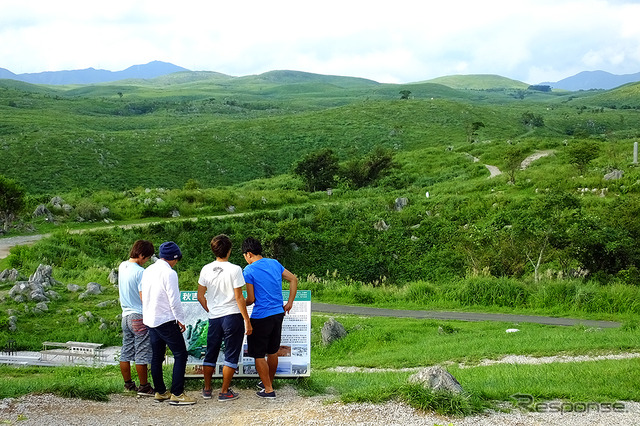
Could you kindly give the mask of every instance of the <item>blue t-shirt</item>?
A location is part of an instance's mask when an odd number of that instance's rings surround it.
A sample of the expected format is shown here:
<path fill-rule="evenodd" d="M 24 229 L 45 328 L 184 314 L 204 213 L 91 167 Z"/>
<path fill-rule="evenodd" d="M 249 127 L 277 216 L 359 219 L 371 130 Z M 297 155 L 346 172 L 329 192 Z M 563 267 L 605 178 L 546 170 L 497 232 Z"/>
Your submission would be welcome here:
<path fill-rule="evenodd" d="M 277 260 L 269 258 L 262 258 L 246 266 L 243 271 L 245 282 L 253 285 L 255 298 L 254 306 L 251 314 L 251 318 L 259 319 L 285 312 L 283 308 L 282 287 L 282 274 L 285 269 Z"/>
<path fill-rule="evenodd" d="M 122 309 L 122 315 L 125 316 L 135 313 L 142 314 L 142 302 L 140 296 L 141 286 L 140 286 L 142 274 L 145 269 L 134 262 L 124 261 L 119 265 L 118 283 L 120 302 Z"/>

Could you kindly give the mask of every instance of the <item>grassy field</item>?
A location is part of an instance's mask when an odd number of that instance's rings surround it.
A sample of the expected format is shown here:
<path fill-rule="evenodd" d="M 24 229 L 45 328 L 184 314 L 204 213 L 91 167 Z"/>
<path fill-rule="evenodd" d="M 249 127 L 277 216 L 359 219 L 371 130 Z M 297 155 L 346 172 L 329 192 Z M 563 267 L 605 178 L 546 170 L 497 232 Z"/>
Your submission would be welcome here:
<path fill-rule="evenodd" d="M 466 414 L 477 413 L 502 401 L 514 402 L 512 395 L 519 394 L 531 395 L 538 401 L 554 400 L 600 402 L 640 400 L 636 385 L 639 359 L 629 359 L 537 364 L 505 364 L 483 365 L 482 360 L 498 360 L 505 355 L 529 355 L 537 357 L 556 355 L 590 355 L 615 354 L 638 348 L 639 340 L 637 328 L 597 329 L 519 324 L 517 333 L 505 333 L 505 329 L 515 327 L 510 323 L 469 323 L 463 322 L 342 316 L 337 318 L 348 331 L 347 337 L 328 346 L 322 346 L 319 329 L 329 316 L 314 314 L 312 318 L 312 373 L 309 378 L 279 381 L 279 386 L 289 382 L 306 395 L 329 394 L 344 402 L 381 402 L 401 399 L 418 408 L 449 414 Z M 0 392 L 0 398 L 17 396 L 27 393 L 51 392 L 68 397 L 107 400 L 109 394 L 123 391 L 118 366 L 97 368 L 77 367 L 0 367 L 0 373 L 7 379 Z M 442 365 L 459 381 L 465 391 L 463 396 L 435 394 L 413 385 L 408 385 L 407 379 L 417 368 L 431 365 Z M 202 388 L 202 380 L 190 379 L 186 388 L 196 394 Z M 334 371 L 336 367 L 374 368 L 371 372 L 356 372 Z M 254 380 L 235 380 L 238 387 L 254 387 Z"/>
<path fill-rule="evenodd" d="M 303 392 L 334 394 L 343 401 L 380 401 L 401 398 L 417 407 L 449 413 L 471 414 L 520 392 L 542 400 L 558 398 L 574 401 L 637 400 L 637 359 L 534 365 L 475 365 L 480 361 L 510 355 L 594 355 L 637 351 L 640 275 L 640 183 L 640 169 L 632 161 L 632 146 L 640 135 L 640 83 L 608 91 L 542 92 L 498 76 L 457 76 L 408 85 L 380 84 L 369 80 L 280 71 L 238 78 L 212 73 L 180 73 L 152 80 L 76 86 L 40 86 L 0 80 L 0 174 L 20 183 L 27 191 L 27 206 L 8 235 L 51 232 L 52 236 L 30 247 L 18 247 L 0 262 L 0 268 L 16 268 L 26 278 L 42 263 L 51 265 L 61 284 L 45 315 L 32 314 L 32 302 L 18 303 L 5 297 L 13 283 L 0 283 L 0 344 L 13 337 L 21 349 L 39 350 L 43 340 L 84 340 L 116 346 L 120 341 L 117 303 L 96 309 L 96 303 L 117 301 L 117 291 L 107 278 L 137 238 L 178 242 L 186 256 L 177 268 L 183 290 L 195 290 L 199 269 L 212 258 L 207 243 L 216 233 L 230 234 L 236 248 L 247 235 L 261 238 L 268 254 L 300 276 L 302 288 L 312 289 L 314 301 L 396 308 L 539 314 L 620 321 L 621 329 L 562 328 L 527 324 L 443 322 L 420 320 L 343 317 L 349 336 L 327 348 L 320 344 L 318 332 L 326 317 L 313 315 L 312 377 L 294 383 Z M 122 388 L 116 368 L 0 368 L 9 385 L 0 389 L 0 397 L 41 391 L 101 400 Z M 380 147 L 392 152 L 393 164 L 371 184 L 359 188 L 339 173 L 330 191 L 305 192 L 305 182 L 291 171 L 306 155 L 328 148 L 335 152 L 341 171 Z M 340 373 L 330 367 L 412 368 L 444 363 L 469 394 L 452 400 L 406 385 L 407 372 Z M 65 286 L 98 282 L 105 289 L 101 295 L 81 300 Z M 76 316 L 92 310 L 97 318 L 80 327 Z M 51 210 L 51 218 L 31 216 L 40 203 Z M 527 156 L 544 151 L 547 155 L 524 167 L 520 164 Z M 504 173 L 491 179 L 486 165 L 496 166 Z M 18 330 L 9 333 L 9 315 L 17 317 Z M 618 179 L 604 179 L 614 169 L 623 175 Z M 230 261 L 245 265 L 236 249 Z M 62 198 L 65 206 L 52 203 L 54 195 Z M 196 391 L 202 384 L 194 380 L 188 385 Z M 115 225 L 148 224 L 127 229 Z M 403 198 L 408 203 L 400 209 L 395 203 Z M 515 327 L 521 332 L 508 334 L 503 331 Z M 593 154 L 582 164 L 581 154 Z"/>

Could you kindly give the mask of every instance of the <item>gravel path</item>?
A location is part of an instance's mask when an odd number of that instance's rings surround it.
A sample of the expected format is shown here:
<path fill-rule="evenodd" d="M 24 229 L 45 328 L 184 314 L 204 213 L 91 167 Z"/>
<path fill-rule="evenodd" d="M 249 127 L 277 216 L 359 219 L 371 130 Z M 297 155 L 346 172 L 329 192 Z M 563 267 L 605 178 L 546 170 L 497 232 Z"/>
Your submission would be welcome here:
<path fill-rule="evenodd" d="M 594 410 L 587 412 L 533 412 L 491 413 L 484 415 L 461 418 L 447 417 L 417 411 L 402 403 L 368 404 L 346 404 L 331 402 L 329 397 L 300 397 L 293 388 L 287 386 L 278 390 L 278 398 L 273 401 L 264 401 L 256 397 L 253 390 L 240 389 L 240 399 L 221 403 L 214 399 L 206 401 L 198 396 L 197 403 L 191 406 L 171 406 L 166 403 L 156 403 L 150 398 L 142 398 L 121 394 L 112 395 L 109 402 L 100 402 L 61 398 L 53 395 L 29 395 L 16 399 L 7 399 L 0 401 L 0 423 L 24 426 L 35 425 L 61 426 L 74 425 L 92 426 L 115 425 L 184 425 L 330 425 L 420 425 L 490 426 L 501 425 L 519 426 L 548 425 L 581 426 L 602 425 L 635 425 L 640 417 L 640 404 L 633 402 L 624 404 L 624 412 L 599 412 Z"/>

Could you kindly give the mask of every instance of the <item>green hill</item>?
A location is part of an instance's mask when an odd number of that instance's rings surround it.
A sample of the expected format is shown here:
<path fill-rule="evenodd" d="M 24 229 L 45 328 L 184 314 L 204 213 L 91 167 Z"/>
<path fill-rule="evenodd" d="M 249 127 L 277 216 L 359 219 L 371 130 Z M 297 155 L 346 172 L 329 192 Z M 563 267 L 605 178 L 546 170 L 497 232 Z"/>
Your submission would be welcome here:
<path fill-rule="evenodd" d="M 276 70 L 254 76 L 242 77 L 240 79 L 268 82 L 279 84 L 312 83 L 325 83 L 335 85 L 339 87 L 356 87 L 377 85 L 380 84 L 372 80 L 362 78 L 326 75 L 315 74 L 306 72 L 287 70 Z"/>
<path fill-rule="evenodd" d="M 608 91 L 596 91 L 588 100 L 589 103 L 613 108 L 634 109 L 640 108 L 640 83 L 630 83 Z"/>
<path fill-rule="evenodd" d="M 0 81 L 0 146 L 3 158 L 3 175 L 19 180 L 32 193 L 52 193 L 83 188 L 120 190 L 138 186 L 179 188 L 192 178 L 206 186 L 229 185 L 289 172 L 294 164 L 307 153 L 326 147 L 332 148 L 342 160 L 365 155 L 376 146 L 389 147 L 399 154 L 408 155 L 416 149 L 452 147 L 457 150 L 467 150 L 496 163 L 503 160 L 496 144 L 509 140 L 519 141 L 533 149 L 556 145 L 572 136 L 603 137 L 612 140 L 634 137 L 638 132 L 638 116 L 628 106 L 638 85 L 630 85 L 608 92 L 565 94 L 520 91 L 517 97 L 511 89 L 487 91 L 455 89 L 442 84 L 422 83 L 403 85 L 381 84 L 369 80 L 289 71 L 275 71 L 258 76 L 232 77 L 216 73 L 186 72 L 141 83 L 131 81 L 94 85 L 53 87 L 30 85 L 6 80 Z M 453 80 L 484 82 L 483 87 L 495 87 L 510 80 L 495 76 L 457 76 Z M 482 123 L 472 140 L 494 142 L 483 146 L 469 145 L 469 127 L 476 122 Z M 545 125 L 534 127 L 523 124 L 523 113 L 540 117 Z M 589 107 L 596 102 L 621 108 L 604 112 Z M 399 99 L 402 90 L 411 92 L 410 100 Z"/>
<path fill-rule="evenodd" d="M 523 90 L 528 88 L 529 84 L 507 78 L 497 75 L 486 75 L 481 74 L 477 75 L 458 75 L 444 76 L 429 80 L 426 82 L 441 84 L 456 89 L 483 90 L 506 89 L 519 89 Z"/>

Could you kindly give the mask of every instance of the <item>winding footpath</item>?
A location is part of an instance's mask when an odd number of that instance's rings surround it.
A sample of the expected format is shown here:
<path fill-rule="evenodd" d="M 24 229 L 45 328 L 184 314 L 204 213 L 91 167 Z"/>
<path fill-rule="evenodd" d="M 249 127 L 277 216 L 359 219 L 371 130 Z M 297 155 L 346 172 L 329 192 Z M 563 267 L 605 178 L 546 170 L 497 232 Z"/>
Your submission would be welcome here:
<path fill-rule="evenodd" d="M 553 154 L 555 152 L 552 150 L 546 150 L 542 151 L 539 151 L 529 156 L 522 161 L 520 165 L 520 170 L 524 170 L 533 162 L 539 159 Z M 489 178 L 493 178 L 502 174 L 503 173 L 497 166 L 489 165 L 485 164 L 485 167 L 489 170 L 490 174 Z M 479 158 L 473 157 L 474 162 L 479 162 Z"/>

